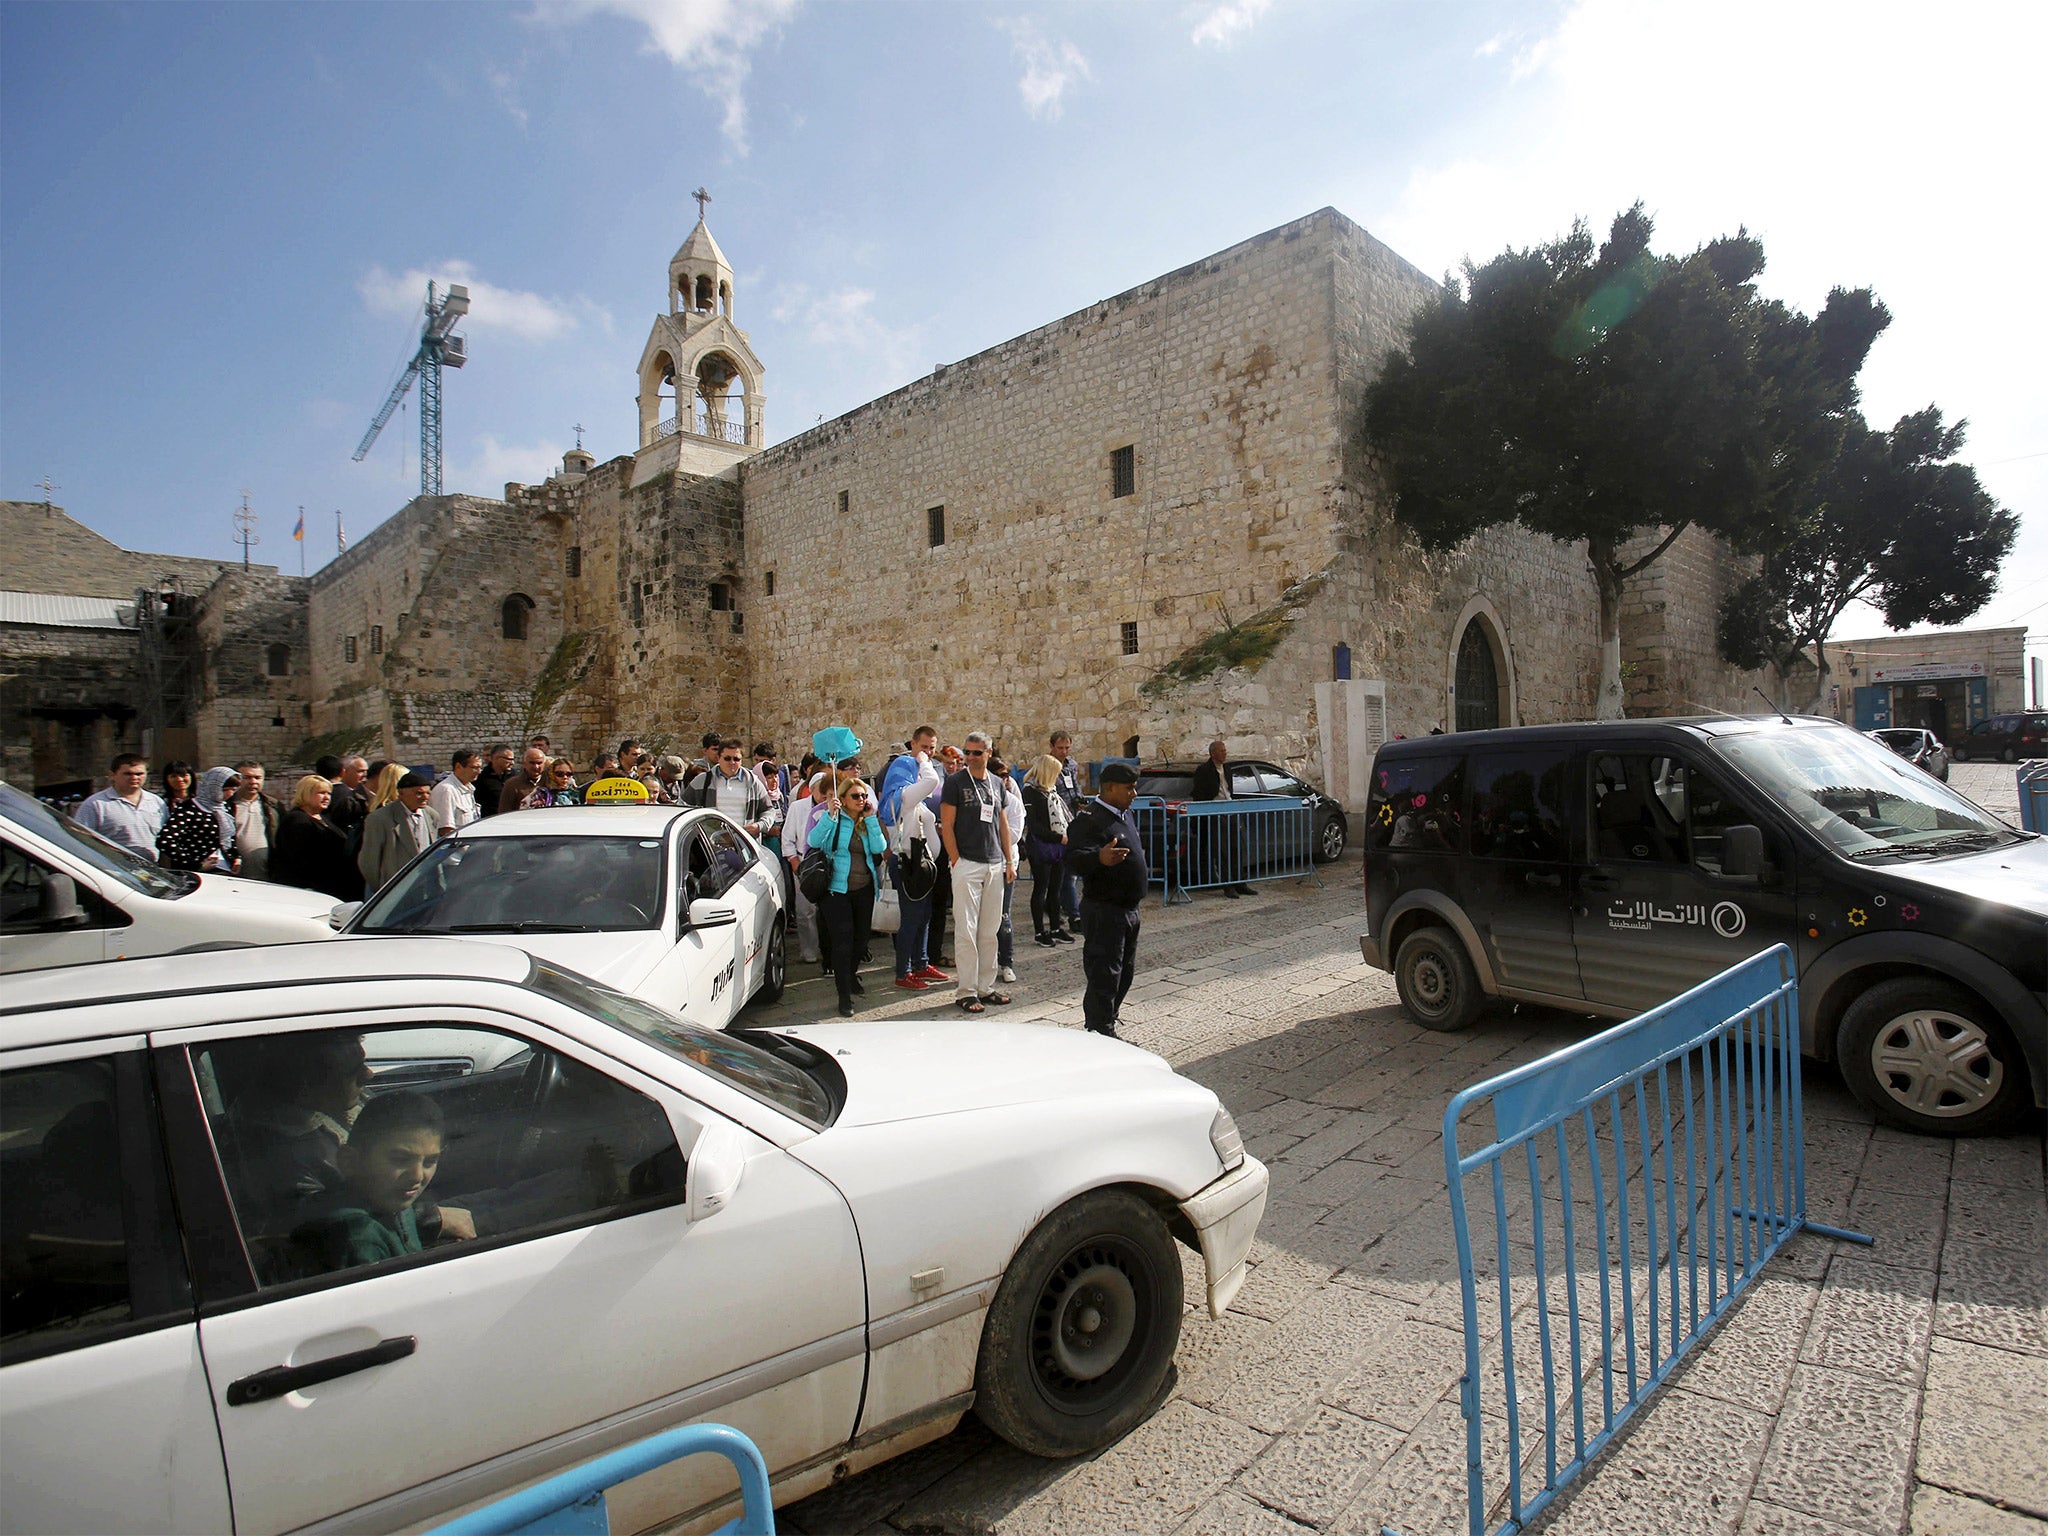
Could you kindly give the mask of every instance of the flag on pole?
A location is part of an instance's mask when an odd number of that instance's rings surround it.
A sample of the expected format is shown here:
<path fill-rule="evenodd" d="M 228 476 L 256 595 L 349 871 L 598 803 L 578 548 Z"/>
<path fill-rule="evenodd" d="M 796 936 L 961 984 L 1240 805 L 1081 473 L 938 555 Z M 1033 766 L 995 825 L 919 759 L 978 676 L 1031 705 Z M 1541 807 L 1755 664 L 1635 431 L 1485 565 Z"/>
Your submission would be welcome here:
<path fill-rule="evenodd" d="M 335 513 L 336 521 L 337 554 L 346 553 L 346 541 L 341 514 L 338 508 Z"/>
<path fill-rule="evenodd" d="M 295 541 L 303 542 L 305 530 L 303 508 L 301 510 L 292 535 Z"/>

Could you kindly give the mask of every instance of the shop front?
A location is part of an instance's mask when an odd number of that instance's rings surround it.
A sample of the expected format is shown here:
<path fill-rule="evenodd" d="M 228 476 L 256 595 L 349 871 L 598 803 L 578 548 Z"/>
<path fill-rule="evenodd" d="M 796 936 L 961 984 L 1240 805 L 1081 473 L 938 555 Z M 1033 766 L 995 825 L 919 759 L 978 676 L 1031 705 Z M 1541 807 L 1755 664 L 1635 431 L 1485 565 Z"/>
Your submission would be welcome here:
<path fill-rule="evenodd" d="M 1982 660 L 1930 663 L 1869 669 L 1870 683 L 1854 688 L 1855 725 L 1861 730 L 1914 727 L 1928 729 L 1944 742 L 1951 742 L 1990 715 L 1990 690 L 1986 665 Z"/>

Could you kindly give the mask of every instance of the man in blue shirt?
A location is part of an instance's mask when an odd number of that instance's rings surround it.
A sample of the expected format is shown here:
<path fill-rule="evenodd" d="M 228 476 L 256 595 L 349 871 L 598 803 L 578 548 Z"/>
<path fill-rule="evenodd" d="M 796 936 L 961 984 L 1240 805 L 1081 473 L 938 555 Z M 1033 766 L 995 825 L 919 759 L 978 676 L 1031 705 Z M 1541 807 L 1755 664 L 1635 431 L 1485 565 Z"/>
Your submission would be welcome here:
<path fill-rule="evenodd" d="M 169 809 L 160 797 L 146 789 L 147 760 L 138 754 L 124 753 L 112 760 L 109 786 L 86 798 L 72 815 L 74 822 L 153 862 L 157 859 L 157 838 L 166 823 Z"/>
<path fill-rule="evenodd" d="M 1081 922 L 1085 979 L 1084 1020 L 1088 1030 L 1120 1039 L 1115 1026 L 1132 981 L 1140 923 L 1139 910 L 1150 879 L 1140 833 L 1129 811 L 1137 790 L 1137 771 L 1127 764 L 1112 762 L 1102 768 L 1098 795 L 1080 808 L 1068 831 L 1066 866 L 1078 876 L 1082 887 Z"/>

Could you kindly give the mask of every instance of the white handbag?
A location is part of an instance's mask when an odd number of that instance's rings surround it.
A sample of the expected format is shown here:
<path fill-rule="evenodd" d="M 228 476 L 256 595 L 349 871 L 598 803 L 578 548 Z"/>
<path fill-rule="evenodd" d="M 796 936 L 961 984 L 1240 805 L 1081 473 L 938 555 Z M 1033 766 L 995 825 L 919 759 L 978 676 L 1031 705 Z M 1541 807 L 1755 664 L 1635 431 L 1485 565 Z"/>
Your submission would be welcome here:
<path fill-rule="evenodd" d="M 898 892 L 892 882 L 885 882 L 877 888 L 871 923 L 871 931 L 879 933 L 895 934 L 899 929 L 901 916 Z"/>

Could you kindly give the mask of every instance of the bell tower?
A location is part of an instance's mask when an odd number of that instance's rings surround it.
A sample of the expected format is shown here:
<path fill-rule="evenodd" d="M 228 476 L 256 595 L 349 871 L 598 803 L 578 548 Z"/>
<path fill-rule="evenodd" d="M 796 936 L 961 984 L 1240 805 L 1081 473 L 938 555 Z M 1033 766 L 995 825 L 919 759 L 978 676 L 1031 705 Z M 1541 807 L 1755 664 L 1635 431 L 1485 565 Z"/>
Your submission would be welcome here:
<path fill-rule="evenodd" d="M 765 445 L 763 368 L 746 335 L 734 322 L 734 271 L 709 229 L 705 211 L 711 195 L 701 188 L 693 195 L 699 204 L 698 220 L 668 265 L 667 312 L 656 317 L 639 366 L 637 484 L 673 469 L 702 474 L 719 473 Z"/>

